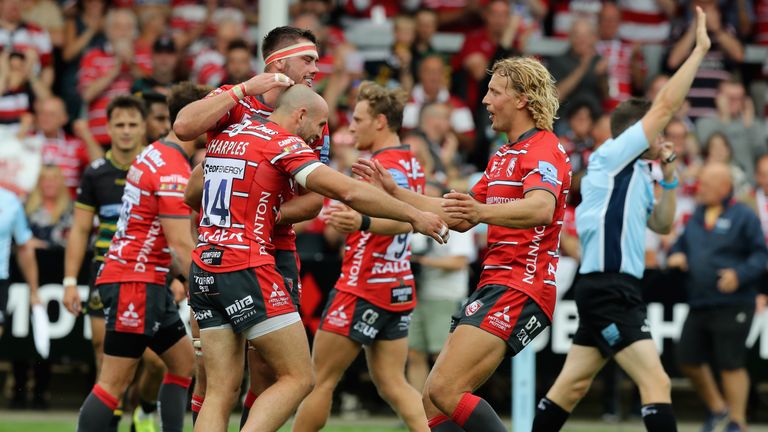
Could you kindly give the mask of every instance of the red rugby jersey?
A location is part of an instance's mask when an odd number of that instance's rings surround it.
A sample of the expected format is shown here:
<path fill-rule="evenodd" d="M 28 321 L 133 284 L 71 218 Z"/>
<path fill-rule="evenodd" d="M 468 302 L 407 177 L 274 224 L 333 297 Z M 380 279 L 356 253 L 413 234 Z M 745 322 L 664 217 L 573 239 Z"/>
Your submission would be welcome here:
<path fill-rule="evenodd" d="M 209 141 L 228 126 L 242 121 L 253 116 L 268 117 L 273 112 L 274 108 L 266 104 L 261 97 L 246 96 L 219 120 L 216 125 L 208 134 Z M 283 225 L 274 226 L 273 241 L 274 249 L 296 251 L 296 235 L 292 225 Z M 327 124 L 323 131 L 323 136 L 315 142 L 309 144 L 314 150 L 319 160 L 324 164 L 329 165 L 330 132 Z M 291 181 L 285 184 L 285 189 L 282 194 L 283 202 L 288 201 L 294 196 L 299 194 L 298 186 Z M 231 89 L 234 85 L 224 85 L 211 92 L 208 96 L 212 96 Z"/>
<path fill-rule="evenodd" d="M 193 254 L 194 261 L 205 270 L 216 273 L 235 271 L 274 263 L 273 227 L 277 212 L 283 199 L 282 194 L 294 174 L 319 162 L 313 150 L 302 140 L 262 117 L 252 117 L 229 127 L 209 142 L 203 167 L 204 177 L 204 188 L 198 232 L 198 244 Z"/>
<path fill-rule="evenodd" d="M 488 204 L 501 204 L 523 199 L 527 192 L 537 189 L 547 190 L 557 199 L 552 224 L 531 228 L 517 229 L 488 225 L 488 250 L 483 265 L 479 287 L 491 284 L 504 285 L 521 291 L 532 298 L 551 319 L 554 309 L 556 297 L 555 273 L 558 261 L 559 238 L 566 207 L 566 199 L 571 181 L 571 167 L 565 151 L 555 135 L 550 132 L 532 129 L 521 136 L 518 141 L 504 145 L 491 157 L 482 179 L 472 188 L 472 194 L 477 201 Z"/>
<path fill-rule="evenodd" d="M 189 180 L 191 169 L 188 157 L 179 145 L 165 140 L 160 140 L 147 147 L 136 159 L 128 171 L 117 228 L 105 258 L 105 264 L 97 280 L 97 284 L 124 282 L 146 282 L 165 286 L 171 262 L 171 255 L 162 227 L 160 218 L 189 218 L 191 211 L 183 201 L 185 188 Z"/>
<path fill-rule="evenodd" d="M 411 246 L 411 233 L 394 236 L 379 235 L 368 232 L 357 231 L 349 235 L 346 240 L 345 250 L 340 277 L 335 286 L 337 290 L 350 293 L 360 297 L 377 306 L 390 311 L 401 311 L 413 308 L 417 302 L 414 293 L 414 282 L 410 266 Z M 419 193 L 423 193 L 425 182 L 424 172 L 408 146 L 384 148 L 373 154 L 371 159 L 379 161 L 393 176 L 400 187 L 408 188 Z"/>

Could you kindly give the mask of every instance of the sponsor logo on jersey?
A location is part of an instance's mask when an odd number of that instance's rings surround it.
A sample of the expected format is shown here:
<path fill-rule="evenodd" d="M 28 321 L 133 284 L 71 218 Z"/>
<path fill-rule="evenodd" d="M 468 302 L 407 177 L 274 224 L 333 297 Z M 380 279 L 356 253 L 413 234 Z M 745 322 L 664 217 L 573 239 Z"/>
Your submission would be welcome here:
<path fill-rule="evenodd" d="M 231 319 L 243 317 L 247 312 L 254 309 L 254 302 L 252 296 L 248 295 L 248 296 L 237 300 L 232 304 L 226 307 L 225 308 L 225 312 L 229 315 Z"/>
<path fill-rule="evenodd" d="M 512 326 L 510 322 L 510 318 L 508 314 L 510 306 L 506 306 L 502 311 L 498 311 L 491 315 L 488 315 L 487 319 L 490 325 L 499 329 L 505 332 L 509 331 Z"/>
<path fill-rule="evenodd" d="M 558 171 L 552 163 L 545 161 L 538 161 L 538 169 L 542 179 L 542 182 L 552 184 L 550 185 L 557 186 L 559 183 L 558 178 Z"/>
<path fill-rule="evenodd" d="M 278 307 L 282 307 L 290 304 L 290 299 L 284 291 L 275 283 L 272 283 L 272 291 L 270 294 L 270 298 L 269 300 L 270 306 L 277 308 Z"/>
<path fill-rule="evenodd" d="M 123 311 L 119 316 L 120 324 L 125 327 L 129 327 L 138 328 L 141 326 L 141 319 L 139 315 L 135 310 L 135 306 L 132 301 L 128 306 L 127 310 Z"/>
<path fill-rule="evenodd" d="M 162 230 L 162 226 L 158 218 L 155 218 L 151 224 L 146 237 L 140 249 L 136 259 L 136 263 L 134 267 L 134 272 L 146 272 L 146 265 L 149 261 L 149 257 L 158 238 Z"/>
<path fill-rule="evenodd" d="M 413 288 L 410 286 L 402 286 L 398 287 L 392 288 L 391 293 L 391 304 L 407 303 L 413 301 Z"/>
<path fill-rule="evenodd" d="M 336 309 L 329 313 L 326 319 L 326 324 L 336 327 L 344 328 L 348 326 L 350 322 L 349 318 L 347 314 L 344 310 L 346 306 L 342 305 Z"/>
<path fill-rule="evenodd" d="M 127 174 L 127 179 L 132 182 L 138 184 L 144 172 L 140 170 L 135 167 L 136 166 L 131 166 Z"/>
<path fill-rule="evenodd" d="M 184 184 L 174 183 L 162 183 L 158 186 L 160 190 L 169 191 L 177 191 L 182 192 L 186 189 Z"/>
<path fill-rule="evenodd" d="M 466 306 L 465 311 L 465 315 L 468 317 L 473 315 L 480 310 L 480 309 L 483 305 L 483 304 L 480 300 L 476 300 Z"/>
<path fill-rule="evenodd" d="M 194 312 L 194 316 L 196 321 L 204 321 L 202 320 L 213 318 L 213 314 L 211 310 L 203 310 L 199 312 Z"/>
<path fill-rule="evenodd" d="M 506 171 L 506 175 L 507 177 L 511 177 L 513 173 L 514 169 L 516 165 L 517 158 L 511 158 L 508 163 Z"/>
<path fill-rule="evenodd" d="M 221 249 L 215 249 L 211 248 L 213 249 L 208 249 L 201 252 L 200 257 L 202 262 L 208 265 L 216 266 L 221 264 L 224 251 Z"/>

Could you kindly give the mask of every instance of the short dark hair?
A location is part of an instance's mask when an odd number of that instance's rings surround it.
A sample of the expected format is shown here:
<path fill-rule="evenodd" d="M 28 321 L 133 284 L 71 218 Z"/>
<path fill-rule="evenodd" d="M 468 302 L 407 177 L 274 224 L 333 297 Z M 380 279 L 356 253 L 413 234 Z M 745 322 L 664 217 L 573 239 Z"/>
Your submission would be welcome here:
<path fill-rule="evenodd" d="M 107 117 L 108 121 L 111 120 L 114 110 L 119 109 L 134 109 L 138 111 L 143 119 L 146 120 L 147 116 L 147 110 L 143 100 L 136 96 L 127 94 L 117 96 L 110 101 L 107 107 Z"/>
<path fill-rule="evenodd" d="M 310 30 L 302 29 L 291 26 L 282 26 L 272 29 L 263 39 L 261 49 L 263 58 L 265 59 L 274 52 L 278 50 L 294 43 L 301 39 L 306 39 L 317 45 L 317 38 Z"/>
<path fill-rule="evenodd" d="M 227 46 L 227 53 L 231 52 L 230 51 L 242 49 L 251 52 L 251 48 L 249 44 L 243 39 L 238 39 L 231 41 Z"/>
<path fill-rule="evenodd" d="M 631 98 L 618 105 L 611 115 L 610 121 L 611 133 L 613 138 L 617 137 L 627 129 L 642 118 L 648 111 L 651 106 L 651 102 L 645 99 L 639 98 Z"/>
<path fill-rule="evenodd" d="M 162 104 L 167 105 L 168 103 L 166 96 L 157 92 L 153 91 L 149 91 L 145 92 L 138 92 L 134 94 L 139 97 L 143 100 L 147 110 L 154 104 Z"/>
<path fill-rule="evenodd" d="M 173 86 L 170 90 L 168 97 L 169 114 L 171 125 L 175 122 L 178 114 L 184 107 L 196 101 L 204 98 L 211 90 L 209 86 L 198 85 L 189 81 L 185 81 Z"/>
<path fill-rule="evenodd" d="M 388 89 L 374 82 L 366 81 L 359 86 L 357 98 L 357 102 L 367 101 L 370 114 L 374 117 L 380 114 L 385 115 L 389 129 L 395 132 L 399 131 L 402 125 L 404 107 L 407 101 L 408 97 L 407 93 L 401 89 Z"/>
<path fill-rule="evenodd" d="M 585 100 L 579 100 L 569 107 L 567 118 L 570 120 L 579 110 L 586 108 L 592 121 L 595 122 L 602 113 L 595 107 L 595 105 Z"/>

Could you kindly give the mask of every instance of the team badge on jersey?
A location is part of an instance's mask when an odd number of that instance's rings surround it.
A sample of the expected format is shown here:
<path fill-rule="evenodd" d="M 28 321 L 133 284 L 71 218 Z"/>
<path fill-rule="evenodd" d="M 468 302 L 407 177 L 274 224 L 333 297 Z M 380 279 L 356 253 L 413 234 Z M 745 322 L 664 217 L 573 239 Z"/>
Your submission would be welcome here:
<path fill-rule="evenodd" d="M 471 316 L 475 314 L 483 305 L 483 304 L 480 300 L 476 300 L 466 306 L 465 311 L 465 315 L 467 316 Z"/>
<path fill-rule="evenodd" d="M 548 162 L 544 161 L 538 161 L 538 169 L 540 174 L 542 178 L 542 182 L 548 183 L 554 186 L 558 186 L 559 182 L 557 178 L 558 174 L 558 170 L 555 166 Z"/>

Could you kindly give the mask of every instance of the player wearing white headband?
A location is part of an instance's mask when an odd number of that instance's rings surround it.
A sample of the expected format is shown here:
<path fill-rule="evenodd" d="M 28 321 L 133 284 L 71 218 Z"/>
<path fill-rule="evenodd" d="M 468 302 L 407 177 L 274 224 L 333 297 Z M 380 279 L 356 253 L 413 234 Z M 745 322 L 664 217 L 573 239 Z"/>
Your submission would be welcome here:
<path fill-rule="evenodd" d="M 317 63 L 318 56 L 315 35 L 310 31 L 288 26 L 275 28 L 266 35 L 262 43 L 262 52 L 265 62 L 265 72 L 239 84 L 223 86 L 213 91 L 207 98 L 189 106 L 180 112 L 173 126 L 175 132 L 181 136 L 191 134 L 208 132 L 209 138 L 232 124 L 254 115 L 265 117 L 270 115 L 279 96 L 290 86 L 300 81 L 311 87 L 315 76 L 318 72 Z M 298 195 L 297 191 L 288 190 L 283 193 L 286 202 L 281 207 L 281 224 L 276 226 L 273 236 L 276 263 L 279 270 L 285 278 L 293 300 L 298 309 L 300 296 L 299 264 L 292 223 L 315 218 L 322 207 L 322 196 L 312 193 Z M 274 376 L 255 351 L 249 350 L 249 366 L 251 386 L 245 401 L 241 425 L 248 416 L 249 408 L 261 392 L 274 382 Z M 205 392 L 205 378 L 200 366 L 192 400 L 193 420 L 203 403 Z M 322 163 L 328 164 L 329 132 L 326 125 L 322 138 L 311 144 Z M 193 173 L 190 182 L 201 182 L 202 177 L 198 167 Z M 194 208 L 199 207 L 201 197 L 195 197 L 193 202 L 187 202 Z"/>

